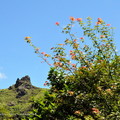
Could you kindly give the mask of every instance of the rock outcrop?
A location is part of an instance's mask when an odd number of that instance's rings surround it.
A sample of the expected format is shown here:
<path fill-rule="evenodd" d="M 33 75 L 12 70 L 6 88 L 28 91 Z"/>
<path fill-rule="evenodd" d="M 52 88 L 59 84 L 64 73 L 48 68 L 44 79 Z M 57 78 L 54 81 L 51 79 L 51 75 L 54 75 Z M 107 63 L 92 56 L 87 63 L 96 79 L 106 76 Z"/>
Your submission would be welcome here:
<path fill-rule="evenodd" d="M 34 89 L 38 87 L 36 87 L 31 84 L 30 77 L 28 75 L 24 77 L 23 76 L 20 80 L 19 77 L 16 81 L 16 83 L 8 88 L 10 90 L 15 90 L 17 93 L 16 98 L 19 98 L 27 94 L 27 90 L 29 89 L 33 89 L 34 87 Z"/>
<path fill-rule="evenodd" d="M 29 89 L 33 88 L 32 83 L 31 85 L 30 77 L 28 76 L 24 76 L 26 77 L 22 77 L 21 79 L 18 78 L 15 85 L 15 88 L 23 87 L 24 88 Z"/>

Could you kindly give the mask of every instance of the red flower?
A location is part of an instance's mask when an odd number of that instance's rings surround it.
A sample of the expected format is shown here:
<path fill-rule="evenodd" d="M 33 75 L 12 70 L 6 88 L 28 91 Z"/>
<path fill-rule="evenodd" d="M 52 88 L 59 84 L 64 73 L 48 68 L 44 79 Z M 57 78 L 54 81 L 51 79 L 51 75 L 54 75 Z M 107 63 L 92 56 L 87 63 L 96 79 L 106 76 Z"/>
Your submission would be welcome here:
<path fill-rule="evenodd" d="M 100 111 L 96 108 L 92 108 L 92 112 L 95 113 L 100 113 Z"/>
<path fill-rule="evenodd" d="M 72 67 L 76 68 L 76 64 L 72 64 Z"/>
<path fill-rule="evenodd" d="M 45 81 L 44 86 L 49 85 L 49 82 L 47 81 Z"/>
<path fill-rule="evenodd" d="M 76 42 L 78 40 L 74 39 L 73 41 Z"/>
<path fill-rule="evenodd" d="M 106 26 L 111 26 L 111 24 L 106 24 Z"/>
<path fill-rule="evenodd" d="M 75 18 L 74 17 L 70 17 L 70 19 L 71 21 L 75 21 Z"/>
<path fill-rule="evenodd" d="M 25 37 L 25 39 L 27 42 L 28 43 L 32 42 L 31 41 L 30 38 L 32 37 L 27 36 L 29 37 Z"/>
<path fill-rule="evenodd" d="M 70 53 L 70 55 L 75 56 L 75 54 L 74 53 Z"/>
<path fill-rule="evenodd" d="M 64 45 L 66 44 L 64 44 L 57 44 L 61 46 Z"/>
<path fill-rule="evenodd" d="M 100 35 L 101 38 L 105 38 L 105 35 Z"/>
<path fill-rule="evenodd" d="M 74 92 L 72 91 L 68 91 L 68 94 L 71 96 L 75 95 L 74 94 Z"/>
<path fill-rule="evenodd" d="M 46 52 L 42 52 L 40 53 L 44 55 L 45 53 Z"/>
<path fill-rule="evenodd" d="M 61 24 L 58 22 L 54 23 L 58 26 Z"/>
<path fill-rule="evenodd" d="M 50 66 L 52 66 L 52 64 L 47 64 Z"/>
<path fill-rule="evenodd" d="M 50 57 L 50 55 L 48 54 L 44 54 L 45 57 Z"/>
<path fill-rule="evenodd" d="M 73 54 L 71 57 L 72 60 L 75 60 L 76 58 L 75 54 L 74 56 Z"/>
<path fill-rule="evenodd" d="M 25 36 L 25 40 L 28 40 L 32 37 L 27 36 L 26 38 Z"/>
<path fill-rule="evenodd" d="M 56 67 L 62 67 L 64 65 L 60 62 L 55 62 L 54 65 Z"/>
<path fill-rule="evenodd" d="M 104 21 L 100 18 L 98 18 L 98 22 L 102 23 L 100 22 Z"/>
<path fill-rule="evenodd" d="M 101 22 L 96 22 L 96 26 L 97 25 L 101 24 Z"/>
<path fill-rule="evenodd" d="M 70 53 L 74 51 L 70 50 Z"/>
<path fill-rule="evenodd" d="M 85 66 L 80 67 L 84 69 L 87 67 Z"/>
<path fill-rule="evenodd" d="M 80 110 L 76 111 L 75 110 L 74 114 L 79 114 L 77 115 L 81 114 L 81 111 Z"/>
<path fill-rule="evenodd" d="M 40 48 L 36 48 L 35 50 L 36 52 L 39 51 Z"/>
<path fill-rule="evenodd" d="M 76 20 L 80 22 L 81 20 L 82 22 L 82 18 L 76 18 Z"/>
<path fill-rule="evenodd" d="M 46 84 L 48 83 L 44 83 L 44 86 L 48 85 Z"/>
<path fill-rule="evenodd" d="M 84 37 L 79 38 L 82 39 L 84 39 Z"/>

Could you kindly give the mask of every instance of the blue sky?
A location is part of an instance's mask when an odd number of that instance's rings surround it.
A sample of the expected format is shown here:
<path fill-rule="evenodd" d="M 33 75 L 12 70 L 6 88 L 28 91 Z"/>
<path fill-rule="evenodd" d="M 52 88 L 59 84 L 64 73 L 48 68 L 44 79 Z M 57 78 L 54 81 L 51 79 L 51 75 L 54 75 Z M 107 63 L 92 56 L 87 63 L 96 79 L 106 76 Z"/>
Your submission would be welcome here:
<path fill-rule="evenodd" d="M 73 16 L 78 19 L 79 17 L 84 19 L 89 16 L 93 18 L 93 20 L 97 20 L 98 17 L 102 18 L 106 23 L 110 23 L 114 27 L 116 27 L 115 31 L 115 40 L 118 50 L 120 50 L 120 46 L 119 42 L 120 38 L 120 0 L 99 0 L 101 1 L 95 0 L 1 0 L 0 3 L 0 57 L 0 89 L 4 89 L 15 83 L 17 78 L 20 78 L 26 75 L 30 76 L 32 84 L 39 87 L 44 87 L 43 85 L 47 78 L 49 67 L 46 63 L 42 64 L 40 58 L 35 54 L 33 49 L 24 41 L 24 36 L 31 36 L 34 44 L 41 48 L 43 52 L 44 51 L 48 52 L 49 48 L 61 42 L 59 41 L 64 38 L 60 32 L 60 30 L 55 26 L 55 22 L 58 21 L 64 25 L 70 22 L 68 17 Z"/>

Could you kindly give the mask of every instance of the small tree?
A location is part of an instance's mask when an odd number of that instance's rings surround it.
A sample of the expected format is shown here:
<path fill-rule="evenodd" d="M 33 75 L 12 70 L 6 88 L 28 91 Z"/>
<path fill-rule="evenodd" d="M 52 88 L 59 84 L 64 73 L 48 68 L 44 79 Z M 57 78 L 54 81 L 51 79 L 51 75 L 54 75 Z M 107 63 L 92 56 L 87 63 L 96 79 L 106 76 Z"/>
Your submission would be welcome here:
<path fill-rule="evenodd" d="M 35 46 L 33 44 L 30 37 L 25 37 L 25 39 L 30 45 L 34 47 L 35 51 L 47 64 L 51 66 L 48 76 L 49 81 L 44 84 L 50 86 L 49 92 L 45 94 L 45 99 L 41 100 L 34 101 L 33 106 L 33 110 L 32 112 L 36 114 L 29 117 L 32 119 L 51 120 L 120 120 L 120 57 L 117 55 L 116 48 L 113 41 L 113 29 L 110 25 L 105 23 L 100 17 L 94 26 L 91 21 L 92 20 L 89 16 L 85 24 L 82 19 L 83 18 L 78 18 L 70 17 L 70 22 L 67 26 L 63 28 L 62 32 L 68 35 L 63 44 L 59 44 L 55 47 L 50 48 L 52 49 L 54 54 L 52 56 L 41 51 Z M 80 28 L 80 36 L 78 37 L 74 29 L 76 21 Z M 53 64 L 50 64 L 47 59 L 49 56 L 53 60 Z M 55 25 L 60 26 L 60 25 L 57 21 Z"/>

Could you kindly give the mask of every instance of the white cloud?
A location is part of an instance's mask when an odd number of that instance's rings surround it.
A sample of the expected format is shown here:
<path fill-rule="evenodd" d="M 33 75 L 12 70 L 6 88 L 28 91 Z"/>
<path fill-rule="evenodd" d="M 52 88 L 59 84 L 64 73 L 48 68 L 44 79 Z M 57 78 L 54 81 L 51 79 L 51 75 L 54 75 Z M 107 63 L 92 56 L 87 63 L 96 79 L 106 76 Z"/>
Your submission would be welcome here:
<path fill-rule="evenodd" d="M 7 78 L 5 74 L 4 73 L 0 73 L 0 79 L 6 79 Z"/>

